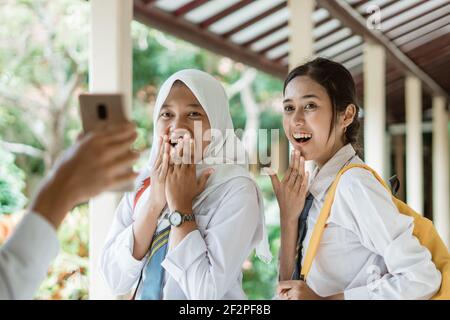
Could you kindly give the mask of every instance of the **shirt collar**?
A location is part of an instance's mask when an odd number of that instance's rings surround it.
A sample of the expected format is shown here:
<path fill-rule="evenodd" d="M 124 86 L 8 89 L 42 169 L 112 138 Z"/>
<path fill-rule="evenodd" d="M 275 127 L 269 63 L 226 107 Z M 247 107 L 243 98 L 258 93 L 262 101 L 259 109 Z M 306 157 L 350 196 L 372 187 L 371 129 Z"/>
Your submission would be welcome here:
<path fill-rule="evenodd" d="M 348 144 L 343 147 L 320 169 L 317 167 L 313 170 L 309 191 L 314 197 L 315 199 L 320 200 L 331 185 L 335 179 L 335 178 L 338 173 L 347 162 L 354 157 L 356 153 L 354 149 L 351 144 Z"/>

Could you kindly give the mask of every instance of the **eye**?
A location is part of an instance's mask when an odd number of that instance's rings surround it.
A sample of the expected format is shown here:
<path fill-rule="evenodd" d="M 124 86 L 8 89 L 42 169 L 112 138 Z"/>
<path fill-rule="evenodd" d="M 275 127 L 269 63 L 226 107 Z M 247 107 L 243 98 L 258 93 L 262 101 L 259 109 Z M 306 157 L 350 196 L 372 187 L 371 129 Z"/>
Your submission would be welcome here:
<path fill-rule="evenodd" d="M 201 113 L 197 112 L 193 112 L 195 111 L 191 112 L 187 115 L 190 117 L 200 117 L 201 115 Z"/>
<path fill-rule="evenodd" d="M 305 110 L 313 110 L 318 107 L 314 104 L 312 103 L 308 103 L 310 104 L 306 104 L 304 107 Z"/>
<path fill-rule="evenodd" d="M 289 105 L 285 105 L 284 108 L 284 112 L 286 112 L 286 113 L 294 111 L 295 109 L 293 106 Z"/>
<path fill-rule="evenodd" d="M 162 112 L 160 115 L 161 118 L 168 119 L 171 117 L 171 113 L 169 112 Z"/>

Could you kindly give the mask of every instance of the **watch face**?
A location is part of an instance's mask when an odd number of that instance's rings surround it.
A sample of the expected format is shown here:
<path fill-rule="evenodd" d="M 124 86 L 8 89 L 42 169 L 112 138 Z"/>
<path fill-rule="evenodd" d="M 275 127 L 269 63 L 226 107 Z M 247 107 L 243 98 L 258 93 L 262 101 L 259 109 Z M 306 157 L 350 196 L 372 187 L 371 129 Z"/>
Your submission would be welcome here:
<path fill-rule="evenodd" d="M 169 217 L 169 221 L 171 225 L 178 226 L 181 224 L 182 220 L 181 214 L 177 212 L 173 212 Z"/>

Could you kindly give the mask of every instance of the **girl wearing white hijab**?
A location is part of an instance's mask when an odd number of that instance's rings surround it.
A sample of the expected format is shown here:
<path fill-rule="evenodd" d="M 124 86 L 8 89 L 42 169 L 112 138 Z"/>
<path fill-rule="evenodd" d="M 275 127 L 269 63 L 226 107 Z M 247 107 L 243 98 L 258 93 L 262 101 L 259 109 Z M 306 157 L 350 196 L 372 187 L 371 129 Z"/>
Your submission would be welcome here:
<path fill-rule="evenodd" d="M 136 192 L 126 194 L 117 208 L 114 220 L 101 257 L 101 271 L 112 292 L 117 295 L 127 294 L 134 287 L 137 299 L 246 299 L 242 286 L 242 263 L 256 247 L 256 254 L 267 263 L 271 258 L 265 227 L 262 197 L 256 184 L 249 174 L 246 152 L 235 134 L 224 89 L 216 79 L 201 71 L 189 69 L 180 71 L 171 76 L 162 86 L 157 98 L 154 111 L 154 138 L 148 167 L 140 174 L 141 185 Z"/>

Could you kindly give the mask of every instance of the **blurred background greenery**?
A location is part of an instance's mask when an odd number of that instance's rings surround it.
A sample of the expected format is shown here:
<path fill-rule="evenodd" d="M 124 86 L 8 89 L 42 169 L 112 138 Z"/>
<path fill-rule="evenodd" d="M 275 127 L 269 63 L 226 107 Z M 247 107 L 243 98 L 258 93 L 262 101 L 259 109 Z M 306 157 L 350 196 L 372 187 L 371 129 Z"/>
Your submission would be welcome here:
<path fill-rule="evenodd" d="M 2 0 L 0 35 L 0 243 L 5 241 L 22 216 L 27 204 L 44 176 L 63 150 L 72 144 L 81 129 L 77 100 L 78 94 L 88 90 L 88 55 L 89 3 L 81 0 Z M 133 92 L 134 98 L 132 116 L 138 127 L 138 137 L 134 146 L 144 154 L 138 165 L 142 166 L 146 161 L 152 142 L 152 116 L 153 106 L 159 86 L 175 71 L 186 68 L 197 68 L 212 74 L 222 82 L 230 99 L 230 109 L 235 127 L 244 131 L 254 129 L 249 127 L 250 122 L 257 128 L 281 129 L 281 81 L 241 64 L 214 54 L 133 21 Z M 35 296 L 36 299 L 88 299 L 88 209 L 86 204 L 74 209 L 64 222 L 58 233 L 61 244 L 61 252 L 50 268 L 46 279 Z M 250 299 L 272 299 L 277 277 L 277 259 L 279 244 L 279 231 L 276 202 L 269 179 L 258 175 L 258 171 L 254 170 L 257 181 L 263 191 L 271 249 L 274 257 L 270 264 L 265 264 L 252 255 L 243 265 L 244 275 L 243 286 Z M 261 148 L 270 149 L 270 141 L 253 141 Z M 247 121 L 251 116 L 253 121 Z"/>

